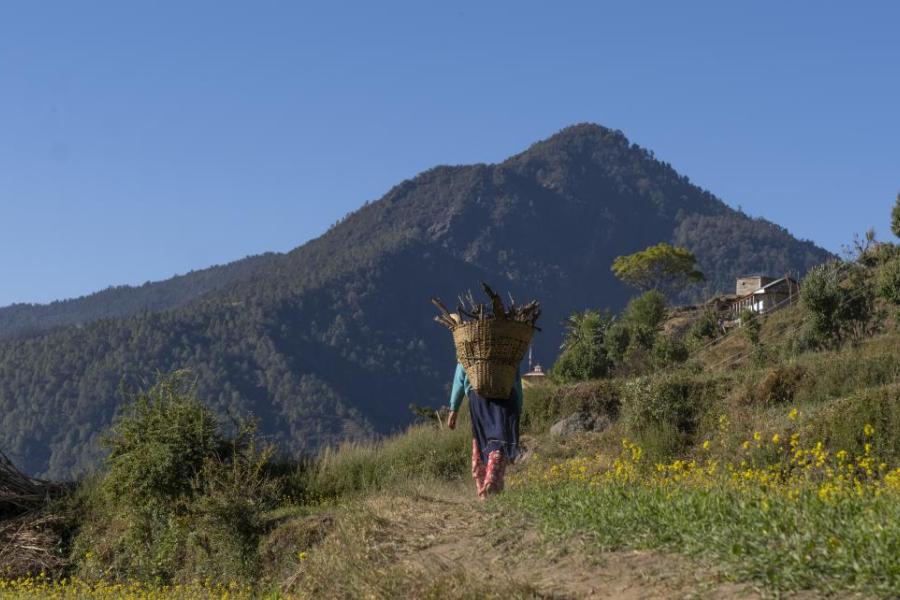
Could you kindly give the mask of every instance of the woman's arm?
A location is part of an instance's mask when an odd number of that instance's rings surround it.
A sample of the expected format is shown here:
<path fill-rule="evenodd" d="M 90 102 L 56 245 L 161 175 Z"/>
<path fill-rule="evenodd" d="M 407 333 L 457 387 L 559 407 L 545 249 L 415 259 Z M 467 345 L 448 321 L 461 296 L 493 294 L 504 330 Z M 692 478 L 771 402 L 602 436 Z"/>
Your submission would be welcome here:
<path fill-rule="evenodd" d="M 462 364 L 457 364 L 456 370 L 454 376 L 453 384 L 450 397 L 449 406 L 451 412 L 457 412 L 462 402 L 465 392 L 465 382 L 466 374 Z"/>
<path fill-rule="evenodd" d="M 461 364 L 457 364 L 456 370 L 454 376 L 453 386 L 451 392 L 449 406 L 450 404 L 450 412 L 448 416 L 448 428 L 455 429 L 457 418 L 457 414 L 463 398 L 465 394 L 466 382 L 466 376 L 465 371 Z"/>

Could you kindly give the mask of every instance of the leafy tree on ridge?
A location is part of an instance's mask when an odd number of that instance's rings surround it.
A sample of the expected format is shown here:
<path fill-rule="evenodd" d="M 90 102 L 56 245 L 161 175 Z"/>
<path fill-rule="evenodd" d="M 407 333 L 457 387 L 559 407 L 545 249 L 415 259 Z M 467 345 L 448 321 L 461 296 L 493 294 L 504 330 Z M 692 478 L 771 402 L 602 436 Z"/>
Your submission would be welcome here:
<path fill-rule="evenodd" d="M 663 242 L 632 254 L 618 257 L 613 261 L 611 269 L 618 278 L 627 284 L 644 291 L 653 289 L 674 291 L 681 289 L 689 284 L 704 281 L 704 276 L 696 267 L 696 257 L 688 249 Z"/>

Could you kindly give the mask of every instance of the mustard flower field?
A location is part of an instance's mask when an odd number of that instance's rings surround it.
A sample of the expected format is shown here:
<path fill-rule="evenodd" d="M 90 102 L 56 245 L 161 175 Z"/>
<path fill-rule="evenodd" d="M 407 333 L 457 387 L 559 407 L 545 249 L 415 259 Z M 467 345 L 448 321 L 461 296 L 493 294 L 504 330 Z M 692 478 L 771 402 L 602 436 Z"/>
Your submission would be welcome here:
<path fill-rule="evenodd" d="M 538 460 L 513 483 L 514 493 L 506 500 L 537 517 L 553 535 L 585 535 L 601 549 L 650 548 L 681 552 L 712 564 L 726 564 L 733 579 L 762 581 L 772 589 L 854 590 L 889 597 L 900 588 L 900 467 L 875 460 L 871 443 L 879 433 L 868 423 L 860 433 L 865 440 L 863 453 L 854 456 L 843 450 L 829 451 L 821 440 L 802 440 L 800 433 L 755 433 L 734 450 L 735 462 L 723 462 L 710 456 L 652 464 L 646 460 L 641 447 L 625 439 L 618 456 L 597 455 L 557 461 Z M 703 440 L 699 452 L 711 455 L 720 439 Z M 787 418 L 795 420 L 798 412 L 794 408 Z M 728 427 L 727 418 L 721 417 L 721 427 Z"/>

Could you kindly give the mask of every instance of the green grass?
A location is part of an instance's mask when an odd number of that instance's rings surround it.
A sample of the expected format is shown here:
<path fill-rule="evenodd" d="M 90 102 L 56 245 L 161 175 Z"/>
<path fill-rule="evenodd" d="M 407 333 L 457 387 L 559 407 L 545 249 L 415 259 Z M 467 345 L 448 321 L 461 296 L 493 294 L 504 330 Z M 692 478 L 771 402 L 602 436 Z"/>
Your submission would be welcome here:
<path fill-rule="evenodd" d="M 468 473 L 471 450 L 471 433 L 468 419 L 463 411 L 456 430 L 438 429 L 432 425 L 420 425 L 411 427 L 403 434 L 374 443 L 364 444 L 347 444 L 323 451 L 313 465 L 303 473 L 303 487 L 309 501 L 318 502 L 345 498 L 373 492 L 396 486 L 411 480 L 433 479 L 447 481 L 459 480 Z"/>
<path fill-rule="evenodd" d="M 735 580 L 758 580 L 775 589 L 857 590 L 893 598 L 900 592 L 900 503 L 895 496 L 868 497 L 832 504 L 821 501 L 813 491 L 802 494 L 797 500 L 764 493 L 750 495 L 724 489 L 671 488 L 637 484 L 611 484 L 593 487 L 575 483 L 554 486 L 519 488 L 504 500 L 510 510 L 524 510 L 539 520 L 555 536 L 586 534 L 602 550 L 629 548 L 659 549 L 686 554 L 705 562 L 728 565 Z"/>

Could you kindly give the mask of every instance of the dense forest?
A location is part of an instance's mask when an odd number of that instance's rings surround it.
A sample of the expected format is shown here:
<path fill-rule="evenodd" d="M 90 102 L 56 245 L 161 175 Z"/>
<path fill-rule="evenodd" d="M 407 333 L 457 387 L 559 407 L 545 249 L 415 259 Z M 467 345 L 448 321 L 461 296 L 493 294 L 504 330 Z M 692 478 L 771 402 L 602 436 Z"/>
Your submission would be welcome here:
<path fill-rule="evenodd" d="M 83 297 L 57 301 L 45 305 L 20 303 L 0 308 L 0 339 L 34 334 L 62 326 L 83 324 L 102 318 L 130 316 L 142 311 L 157 311 L 179 306 L 196 299 L 210 292 L 221 289 L 239 280 L 249 279 L 264 264 L 275 255 L 269 253 L 250 257 L 227 264 L 194 271 L 159 282 L 148 282 L 140 286 L 115 286 Z"/>
<path fill-rule="evenodd" d="M 186 278 L 183 285 L 160 292 L 169 282 L 109 291 L 68 304 L 63 319 L 45 307 L 11 307 L 0 311 L 0 377 L 0 447 L 29 472 L 65 478 L 89 468 L 98 458 L 97 434 L 111 422 L 128 393 L 158 372 L 188 367 L 197 381 L 198 395 L 221 415 L 254 413 L 263 432 L 286 452 L 304 451 L 347 438 L 364 438 L 402 426 L 410 419 L 408 404 L 435 405 L 444 401 L 453 365 L 452 347 L 446 331 L 432 323 L 431 294 L 451 298 L 484 280 L 519 299 L 539 298 L 544 306 L 543 330 L 534 343 L 537 359 L 551 363 L 561 342 L 563 317 L 586 307 L 620 309 L 631 294 L 609 271 L 614 257 L 666 240 L 692 249 L 708 282 L 702 293 L 732 290 L 735 276 L 746 272 L 801 273 L 830 256 L 810 242 L 797 240 L 778 225 L 735 211 L 614 130 L 589 124 L 570 127 L 499 164 L 434 168 L 398 185 L 376 202 L 364 206 L 318 238 L 286 254 L 274 254 L 204 271 L 204 280 Z"/>

